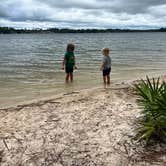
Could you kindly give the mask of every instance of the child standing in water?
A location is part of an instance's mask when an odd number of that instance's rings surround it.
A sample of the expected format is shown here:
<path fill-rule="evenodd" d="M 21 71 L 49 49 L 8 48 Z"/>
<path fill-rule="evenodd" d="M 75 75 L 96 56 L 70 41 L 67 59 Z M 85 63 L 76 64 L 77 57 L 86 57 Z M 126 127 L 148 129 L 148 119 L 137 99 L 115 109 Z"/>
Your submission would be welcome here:
<path fill-rule="evenodd" d="M 101 64 L 101 69 L 103 73 L 103 78 L 104 84 L 110 84 L 110 79 L 111 65 L 111 57 L 109 55 L 109 48 L 103 48 L 102 51 L 103 57 L 102 66 Z"/>
<path fill-rule="evenodd" d="M 69 80 L 72 82 L 73 82 L 73 73 L 74 67 L 76 70 L 75 61 L 74 51 L 75 47 L 73 43 L 72 45 L 71 43 L 67 45 L 66 51 L 62 64 L 62 68 L 64 71 L 64 65 L 65 67 L 66 77 L 65 79 L 68 84 Z"/>

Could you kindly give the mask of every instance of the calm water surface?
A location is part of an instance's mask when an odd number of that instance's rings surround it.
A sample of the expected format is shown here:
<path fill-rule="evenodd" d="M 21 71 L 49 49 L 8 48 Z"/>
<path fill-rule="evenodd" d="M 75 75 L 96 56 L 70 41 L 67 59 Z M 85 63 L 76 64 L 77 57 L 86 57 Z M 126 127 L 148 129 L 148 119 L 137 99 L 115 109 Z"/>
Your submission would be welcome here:
<path fill-rule="evenodd" d="M 25 101 L 29 101 L 37 98 L 38 99 L 45 97 L 50 97 L 57 94 L 71 92 L 71 91 L 94 87 L 102 85 L 101 71 L 99 70 L 102 57 L 100 50 L 104 47 L 109 47 L 111 50 L 111 55 L 113 63 L 111 78 L 113 82 L 118 82 L 145 77 L 145 75 L 156 76 L 162 74 L 166 74 L 166 33 L 106 33 L 102 34 L 14 34 L 0 35 L 0 107 L 19 104 Z M 65 75 L 61 68 L 61 62 L 65 52 L 66 44 L 70 42 L 76 43 L 76 50 L 75 52 L 78 69 L 74 72 L 75 80 L 74 84 L 64 85 L 64 79 Z"/>

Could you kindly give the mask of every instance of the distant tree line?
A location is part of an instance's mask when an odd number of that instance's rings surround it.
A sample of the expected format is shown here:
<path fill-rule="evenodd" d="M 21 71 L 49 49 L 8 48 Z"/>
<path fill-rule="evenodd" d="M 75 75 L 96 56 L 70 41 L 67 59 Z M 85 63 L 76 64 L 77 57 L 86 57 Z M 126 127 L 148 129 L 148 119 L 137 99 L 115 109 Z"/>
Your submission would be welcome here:
<path fill-rule="evenodd" d="M 17 29 L 9 27 L 0 27 L 0 34 L 6 34 L 19 33 L 17 34 L 22 33 L 102 33 L 113 32 L 111 33 L 116 32 L 166 32 L 166 28 L 152 29 L 143 30 L 135 29 L 75 29 L 61 28 L 63 29 L 57 28 L 40 29 Z"/>

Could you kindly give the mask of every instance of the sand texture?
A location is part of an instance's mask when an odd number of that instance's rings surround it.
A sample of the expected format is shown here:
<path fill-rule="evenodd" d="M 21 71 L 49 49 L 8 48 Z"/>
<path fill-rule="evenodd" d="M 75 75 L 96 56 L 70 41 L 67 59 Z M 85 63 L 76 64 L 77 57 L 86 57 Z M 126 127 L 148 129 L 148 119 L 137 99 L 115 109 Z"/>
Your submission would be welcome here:
<path fill-rule="evenodd" d="M 130 86 L 124 84 L 115 88 L 98 88 L 90 90 L 87 90 L 61 95 L 58 98 L 8 109 L 0 109 L 0 165 L 3 166 L 128 166 L 132 165 L 137 166 L 162 166 L 166 165 L 166 149 L 165 145 L 157 145 L 154 147 L 145 148 L 139 143 L 134 142 L 131 140 L 134 134 L 135 122 L 140 116 L 140 110 L 136 103 L 136 97 Z"/>

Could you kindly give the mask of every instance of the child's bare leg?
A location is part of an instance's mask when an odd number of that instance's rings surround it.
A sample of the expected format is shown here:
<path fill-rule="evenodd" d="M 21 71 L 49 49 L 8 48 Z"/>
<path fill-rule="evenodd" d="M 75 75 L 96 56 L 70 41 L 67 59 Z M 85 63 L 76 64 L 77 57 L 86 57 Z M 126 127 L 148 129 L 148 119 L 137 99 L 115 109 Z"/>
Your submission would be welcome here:
<path fill-rule="evenodd" d="M 107 84 L 110 84 L 110 75 L 107 75 Z"/>
<path fill-rule="evenodd" d="M 66 80 L 65 78 L 67 84 L 69 81 L 69 76 L 70 76 L 68 72 L 66 75 Z"/>
<path fill-rule="evenodd" d="M 70 81 L 73 82 L 73 73 L 70 73 Z"/>
<path fill-rule="evenodd" d="M 106 83 L 106 76 L 103 76 L 103 81 L 105 85 Z"/>

